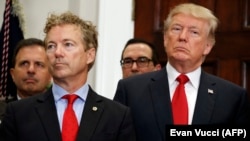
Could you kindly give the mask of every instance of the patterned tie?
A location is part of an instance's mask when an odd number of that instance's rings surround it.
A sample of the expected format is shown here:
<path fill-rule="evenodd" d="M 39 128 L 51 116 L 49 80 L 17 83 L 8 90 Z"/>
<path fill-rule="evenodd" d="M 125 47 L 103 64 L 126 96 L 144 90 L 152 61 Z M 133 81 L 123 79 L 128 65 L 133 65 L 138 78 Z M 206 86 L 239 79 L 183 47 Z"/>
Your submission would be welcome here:
<path fill-rule="evenodd" d="M 77 119 L 75 113 L 73 109 L 73 105 L 74 101 L 78 98 L 78 96 L 74 94 L 69 94 L 62 97 L 63 98 L 68 100 L 68 105 L 64 113 L 62 127 L 62 141 L 75 141 L 76 139 L 77 134 L 78 130 L 78 124 Z"/>
<path fill-rule="evenodd" d="M 187 125 L 188 123 L 188 106 L 185 91 L 184 87 L 185 83 L 189 81 L 188 77 L 186 75 L 182 74 L 178 76 L 176 80 L 180 83 L 179 84 L 176 88 L 172 101 L 172 106 L 173 116 L 174 124 L 177 125 Z"/>

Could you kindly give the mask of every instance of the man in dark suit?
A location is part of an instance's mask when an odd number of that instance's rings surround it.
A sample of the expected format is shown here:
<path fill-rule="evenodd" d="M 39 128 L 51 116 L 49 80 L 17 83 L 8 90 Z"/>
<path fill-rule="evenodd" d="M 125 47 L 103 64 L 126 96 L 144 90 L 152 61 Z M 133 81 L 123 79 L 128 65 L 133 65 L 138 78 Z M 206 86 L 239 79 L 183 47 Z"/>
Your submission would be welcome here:
<path fill-rule="evenodd" d="M 201 66 L 205 58 L 210 52 L 215 43 L 215 31 L 217 27 L 217 18 L 213 15 L 211 11 L 201 6 L 193 4 L 180 4 L 171 10 L 164 24 L 164 44 L 168 59 L 166 67 L 161 70 L 140 75 L 121 80 L 118 83 L 114 99 L 130 107 L 135 125 L 138 141 L 166 141 L 167 125 L 177 125 L 175 116 L 180 118 L 185 117 L 186 122 L 181 125 L 219 125 L 223 124 L 230 125 L 242 125 L 247 123 L 247 118 L 248 106 L 246 90 L 230 82 L 209 74 L 202 70 Z M 183 111 L 177 115 L 173 114 L 173 109 L 178 108 L 174 104 L 173 99 L 176 87 L 180 83 L 175 79 L 181 74 L 187 76 L 188 82 L 184 84 L 184 90 L 185 92 L 182 103 L 187 102 L 185 108 L 187 113 L 186 118 Z"/>
<path fill-rule="evenodd" d="M 0 141 L 6 141 L 79 141 L 135 141 L 135 132 L 131 114 L 129 108 L 117 102 L 111 100 L 99 95 L 86 83 L 88 74 L 94 63 L 98 44 L 96 27 L 90 22 L 85 21 L 70 12 L 66 12 L 59 15 L 52 14 L 48 17 L 44 31 L 46 35 L 45 40 L 47 56 L 49 60 L 49 70 L 53 78 L 52 87 L 44 93 L 21 100 L 12 102 L 7 105 L 6 112 L 0 128 Z M 72 130 L 63 130 L 74 124 L 74 120 L 77 127 L 71 128 L 77 131 L 73 133 Z M 72 96 L 77 99 L 72 103 L 64 98 Z M 71 111 L 71 118 L 63 118 L 66 116 L 64 111 Z M 66 139 L 64 137 L 72 133 L 72 136 Z M 70 120 L 68 125 L 64 124 L 67 120 Z"/>
<path fill-rule="evenodd" d="M 35 38 L 29 38 L 21 40 L 20 40 L 14 50 L 12 58 L 12 64 L 10 70 L 11 76 L 16 88 L 16 94 L 10 94 L 14 97 L 7 97 L 2 101 L 0 101 L 0 114 L 0 121 L 3 118 L 6 104 L 10 102 L 26 98 L 46 91 L 49 86 L 50 86 L 51 82 L 51 76 L 48 69 L 48 60 L 46 54 L 45 45 L 43 41 L 39 39 Z"/>

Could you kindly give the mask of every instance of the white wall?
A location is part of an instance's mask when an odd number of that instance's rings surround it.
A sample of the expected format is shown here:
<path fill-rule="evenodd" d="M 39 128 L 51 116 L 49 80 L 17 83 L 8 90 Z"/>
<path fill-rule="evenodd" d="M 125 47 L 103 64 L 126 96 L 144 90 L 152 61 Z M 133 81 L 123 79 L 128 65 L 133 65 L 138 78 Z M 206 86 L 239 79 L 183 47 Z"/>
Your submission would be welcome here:
<path fill-rule="evenodd" d="M 23 9 L 24 18 L 25 22 L 25 38 L 34 37 L 42 39 L 44 38 L 43 28 L 45 24 L 46 18 L 50 12 L 54 12 L 58 12 L 57 13 L 69 10 L 83 18 L 85 20 L 89 20 L 96 24 L 99 34 L 99 48 L 98 48 L 96 64 L 90 72 L 88 82 L 92 87 L 95 90 L 100 94 L 111 99 L 113 98 L 116 87 L 118 81 L 121 77 L 121 70 L 119 62 L 121 53 L 124 46 L 127 40 L 133 36 L 134 27 L 132 19 L 132 0 L 18 0 Z M 0 0 L 0 26 L 2 23 L 5 0 Z"/>

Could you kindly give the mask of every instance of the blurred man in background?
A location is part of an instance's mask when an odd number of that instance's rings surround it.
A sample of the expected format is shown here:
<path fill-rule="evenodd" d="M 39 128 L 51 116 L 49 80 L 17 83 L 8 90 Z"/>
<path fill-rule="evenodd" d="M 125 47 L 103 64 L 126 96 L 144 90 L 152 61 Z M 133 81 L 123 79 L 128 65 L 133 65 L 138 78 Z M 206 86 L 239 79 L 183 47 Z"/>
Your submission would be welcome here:
<path fill-rule="evenodd" d="M 122 69 L 123 77 L 124 78 L 138 74 L 140 74 L 157 70 L 159 70 L 161 69 L 161 65 L 159 62 L 158 54 L 157 54 L 155 46 L 153 44 L 141 39 L 131 38 L 133 39 L 128 40 L 122 52 L 121 59 L 120 61 Z"/>

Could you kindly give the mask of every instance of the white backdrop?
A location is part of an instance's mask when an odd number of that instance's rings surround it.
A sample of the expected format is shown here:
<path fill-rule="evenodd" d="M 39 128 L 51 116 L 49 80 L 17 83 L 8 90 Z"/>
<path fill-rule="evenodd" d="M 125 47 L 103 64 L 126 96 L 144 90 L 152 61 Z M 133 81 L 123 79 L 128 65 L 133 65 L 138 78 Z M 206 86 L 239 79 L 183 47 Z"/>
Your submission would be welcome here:
<path fill-rule="evenodd" d="M 24 18 L 25 22 L 25 38 L 34 37 L 44 39 L 43 28 L 45 24 L 46 18 L 50 12 L 62 12 L 68 10 L 73 12 L 83 18 L 83 19 L 92 21 L 97 27 L 99 34 L 99 47 L 97 53 L 97 59 L 94 66 L 90 72 L 88 82 L 92 87 L 96 91 L 100 94 L 106 97 L 111 99 L 113 98 L 116 87 L 118 81 L 122 76 L 121 70 L 119 62 L 121 53 L 124 46 L 126 42 L 129 38 L 133 37 L 134 26 L 134 22 L 132 21 L 133 5 L 133 0 L 18 0 L 23 9 Z M 4 8 L 5 4 L 5 0 L 0 0 L 0 24 L 2 24 Z"/>

